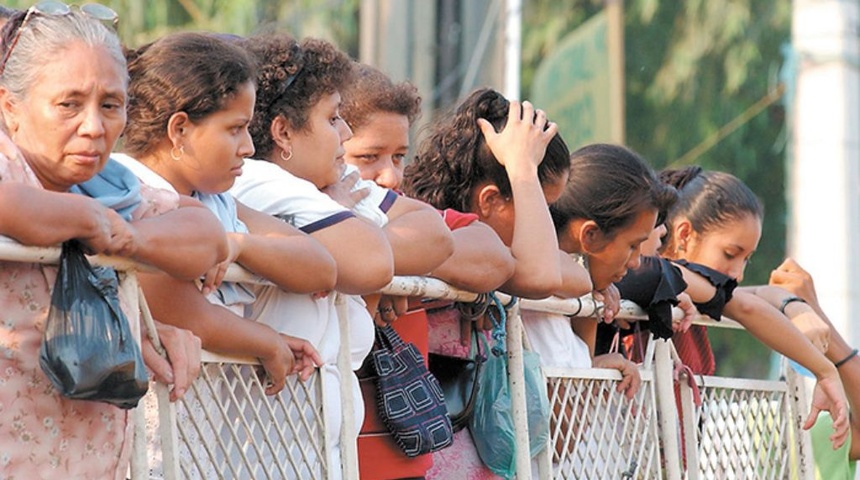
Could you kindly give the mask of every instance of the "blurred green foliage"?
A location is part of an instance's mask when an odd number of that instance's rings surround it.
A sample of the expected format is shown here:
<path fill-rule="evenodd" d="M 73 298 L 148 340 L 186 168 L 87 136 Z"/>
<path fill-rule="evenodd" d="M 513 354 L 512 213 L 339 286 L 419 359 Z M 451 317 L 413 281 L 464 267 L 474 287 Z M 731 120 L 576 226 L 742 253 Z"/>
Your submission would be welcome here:
<path fill-rule="evenodd" d="M 100 0 L 101 3 L 114 9 L 120 16 L 119 34 L 127 46 L 136 47 L 156 39 L 170 32 L 185 30 L 208 31 L 244 35 L 275 30 L 287 32 L 296 37 L 312 36 L 330 40 L 352 55 L 357 56 L 358 48 L 358 11 L 361 0 L 132 0 Z M 36 2 L 32 0 L 6 0 L 5 5 L 15 8 L 26 8 Z"/>

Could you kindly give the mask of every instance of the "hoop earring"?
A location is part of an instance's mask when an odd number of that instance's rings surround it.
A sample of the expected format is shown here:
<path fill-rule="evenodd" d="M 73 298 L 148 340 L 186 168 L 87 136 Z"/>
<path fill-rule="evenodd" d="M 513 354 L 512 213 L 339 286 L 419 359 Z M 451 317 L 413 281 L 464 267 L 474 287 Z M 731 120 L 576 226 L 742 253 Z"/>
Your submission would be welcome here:
<path fill-rule="evenodd" d="M 177 161 L 179 161 L 184 154 L 184 146 L 180 146 L 178 149 L 179 153 L 175 154 L 176 147 L 171 148 L 170 153 L 169 153 L 172 160 Z"/>
<path fill-rule="evenodd" d="M 289 155 L 285 157 L 284 154 L 284 150 L 280 151 L 279 155 L 282 161 L 287 162 L 293 157 L 293 152 L 292 147 L 290 144 L 289 151 Z"/>

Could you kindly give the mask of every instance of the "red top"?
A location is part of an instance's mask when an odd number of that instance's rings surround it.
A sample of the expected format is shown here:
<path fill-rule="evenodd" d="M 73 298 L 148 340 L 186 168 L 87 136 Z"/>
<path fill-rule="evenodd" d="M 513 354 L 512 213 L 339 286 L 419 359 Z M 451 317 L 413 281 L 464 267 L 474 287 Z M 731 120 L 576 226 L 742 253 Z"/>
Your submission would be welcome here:
<path fill-rule="evenodd" d="M 469 225 L 477 221 L 479 217 L 475 214 L 471 213 L 464 213 L 451 209 L 439 210 L 448 228 L 452 231 Z"/>

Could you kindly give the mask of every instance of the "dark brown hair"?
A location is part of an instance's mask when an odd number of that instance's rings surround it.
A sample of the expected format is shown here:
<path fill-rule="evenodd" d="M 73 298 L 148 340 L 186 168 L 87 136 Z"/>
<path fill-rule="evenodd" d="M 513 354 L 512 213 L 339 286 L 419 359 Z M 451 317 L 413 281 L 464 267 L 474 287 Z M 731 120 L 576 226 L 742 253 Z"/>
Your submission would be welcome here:
<path fill-rule="evenodd" d="M 713 229 L 742 218 L 748 214 L 762 220 L 764 213 L 763 205 L 756 195 L 738 178 L 728 173 L 715 171 L 705 171 L 696 165 L 679 169 L 667 169 L 660 172 L 660 180 L 678 189 L 679 195 L 678 202 L 670 209 L 667 221 L 668 237 L 664 244 L 667 249 L 673 242 L 671 226 L 676 218 L 683 217 L 689 220 L 694 231 L 699 234 L 703 234 Z"/>
<path fill-rule="evenodd" d="M 416 87 L 409 82 L 395 83 L 386 75 L 378 69 L 365 64 L 356 63 L 356 75 L 354 81 L 342 91 L 343 101 L 341 109 L 341 114 L 349 126 L 355 130 L 367 124 L 369 116 L 376 112 L 384 112 L 398 114 L 407 117 L 410 126 L 421 112 L 421 98 Z"/>
<path fill-rule="evenodd" d="M 438 123 L 428 138 L 422 142 L 414 159 L 405 169 L 402 189 L 408 195 L 424 201 L 440 209 L 451 208 L 465 212 L 470 211 L 471 196 L 477 186 L 488 181 L 497 186 L 502 195 L 509 198 L 512 194 L 511 186 L 505 169 L 492 154 L 477 123 L 477 118 L 484 118 L 500 131 L 506 123 L 510 104 L 504 96 L 492 89 L 481 89 L 474 92 L 459 105 L 454 112 Z M 538 176 L 542 185 L 561 178 L 570 168 L 568 147 L 557 133 L 548 144 L 543 161 L 538 165 Z"/>
<path fill-rule="evenodd" d="M 594 221 L 606 237 L 611 238 L 621 229 L 633 223 L 638 215 L 646 209 L 653 208 L 659 212 L 668 210 L 678 198 L 675 189 L 660 182 L 656 174 L 638 154 L 623 146 L 607 144 L 593 144 L 580 148 L 571 155 L 570 180 L 560 198 L 549 207 L 557 232 L 562 232 L 573 219 L 580 218 Z"/>
<path fill-rule="evenodd" d="M 257 91 L 254 117 L 249 128 L 254 143 L 258 158 L 267 159 L 273 151 L 275 146 L 270 130 L 271 124 L 278 115 L 283 115 L 295 130 L 306 129 L 310 109 L 325 95 L 341 91 L 351 82 L 354 74 L 352 60 L 328 41 L 317 39 L 306 39 L 299 43 L 287 34 L 269 34 L 246 39 L 241 45 L 258 60 Z"/>
<path fill-rule="evenodd" d="M 197 121 L 223 108 L 228 101 L 232 99 L 242 85 L 254 79 L 255 72 L 253 59 L 241 48 L 214 35 L 184 32 L 166 36 L 137 50 L 127 52 L 130 79 L 129 90 L 128 124 L 125 131 L 124 149 L 133 156 L 141 156 L 150 152 L 165 136 L 169 119 L 176 112 L 186 112 L 192 121 Z"/>

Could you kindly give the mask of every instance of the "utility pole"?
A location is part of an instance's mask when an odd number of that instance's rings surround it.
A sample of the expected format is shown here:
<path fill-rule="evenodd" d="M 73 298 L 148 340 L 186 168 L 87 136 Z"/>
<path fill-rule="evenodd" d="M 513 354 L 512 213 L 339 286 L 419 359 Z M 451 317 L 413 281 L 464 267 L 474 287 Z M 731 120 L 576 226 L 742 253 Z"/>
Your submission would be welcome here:
<path fill-rule="evenodd" d="M 789 101 L 792 106 L 790 123 L 792 133 L 788 177 L 788 203 L 790 212 L 788 230 L 788 251 L 813 277 L 821 305 L 835 326 L 852 345 L 860 345 L 860 327 L 855 327 L 860 315 L 860 137 L 860 72 L 858 68 L 860 45 L 858 38 L 858 2 L 841 0 L 793 0 L 792 35 L 793 49 L 797 66 L 796 87 Z"/>

